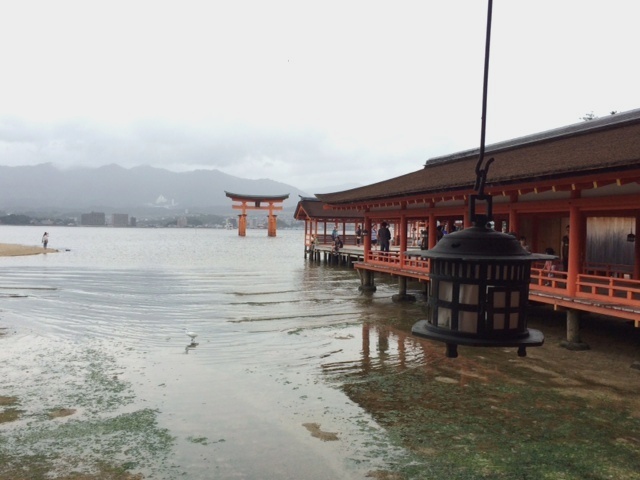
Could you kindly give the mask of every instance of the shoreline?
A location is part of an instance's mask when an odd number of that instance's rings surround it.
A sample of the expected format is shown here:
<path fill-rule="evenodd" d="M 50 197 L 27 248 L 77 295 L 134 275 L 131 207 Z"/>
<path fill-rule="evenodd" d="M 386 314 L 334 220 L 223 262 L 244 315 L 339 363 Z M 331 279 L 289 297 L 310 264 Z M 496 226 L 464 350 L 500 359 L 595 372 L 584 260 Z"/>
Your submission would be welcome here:
<path fill-rule="evenodd" d="M 0 243 L 0 257 L 17 256 L 35 255 L 47 253 L 54 253 L 58 251 L 56 249 L 46 248 L 46 249 L 40 246 L 33 246 L 14 244 L 10 244 Z"/>

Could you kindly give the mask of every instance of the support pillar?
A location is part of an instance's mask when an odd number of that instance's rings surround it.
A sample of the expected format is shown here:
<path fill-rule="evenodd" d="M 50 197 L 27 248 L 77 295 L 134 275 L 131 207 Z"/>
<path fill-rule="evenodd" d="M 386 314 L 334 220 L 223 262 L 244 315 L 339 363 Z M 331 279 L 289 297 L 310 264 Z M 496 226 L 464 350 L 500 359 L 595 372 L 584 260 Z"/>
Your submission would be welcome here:
<path fill-rule="evenodd" d="M 634 245 L 634 269 L 632 278 L 636 280 L 640 278 L 640 239 L 636 238 Z M 636 215 L 635 220 L 635 235 L 640 235 L 639 231 L 640 225 L 640 216 Z"/>
<path fill-rule="evenodd" d="M 306 259 L 308 254 L 312 255 L 312 250 L 313 246 L 310 241 L 311 237 L 310 233 L 309 233 L 311 229 L 310 227 L 309 220 L 305 218 L 305 223 L 304 232 L 305 236 L 304 257 Z"/>
<path fill-rule="evenodd" d="M 376 287 L 374 283 L 374 271 L 359 269 L 358 271 L 360 276 L 361 284 L 358 289 L 362 292 L 376 292 Z"/>
<path fill-rule="evenodd" d="M 408 278 L 400 275 L 398 285 L 399 283 L 399 293 L 392 296 L 392 301 L 396 303 L 405 302 L 415 302 L 416 300 L 414 295 L 407 294 L 407 288 Z"/>
<path fill-rule="evenodd" d="M 568 263 L 567 280 L 567 294 L 572 297 L 576 295 L 577 287 L 577 283 L 580 266 L 581 251 L 584 247 L 584 243 L 585 235 L 583 235 L 583 224 L 581 212 L 576 206 L 570 206 L 569 233 Z"/>
<path fill-rule="evenodd" d="M 246 236 L 247 220 L 247 214 L 243 213 L 238 215 L 238 235 L 243 237 Z"/>
<path fill-rule="evenodd" d="M 367 259 L 367 252 L 369 252 L 371 248 L 371 227 L 372 223 L 370 217 L 366 217 L 364 222 L 363 229 L 367 232 L 363 239 L 363 246 L 365 254 L 365 262 Z"/>
<path fill-rule="evenodd" d="M 437 243 L 437 220 L 434 214 L 430 212 L 429 216 L 429 220 L 428 225 L 429 225 L 428 232 L 428 248 L 431 249 L 435 247 Z"/>
<path fill-rule="evenodd" d="M 271 214 L 270 214 L 268 218 L 268 236 L 271 237 L 276 237 L 277 217 L 277 215 Z"/>
<path fill-rule="evenodd" d="M 561 341 L 560 346 L 570 350 L 577 351 L 590 349 L 589 345 L 581 341 L 579 328 L 580 318 L 580 311 L 569 309 L 567 312 L 567 336 L 566 340 Z"/>
<path fill-rule="evenodd" d="M 519 220 L 517 211 L 512 207 L 511 207 L 509 211 L 508 230 L 508 232 L 512 232 L 517 234 L 519 238 L 520 235 Z"/>

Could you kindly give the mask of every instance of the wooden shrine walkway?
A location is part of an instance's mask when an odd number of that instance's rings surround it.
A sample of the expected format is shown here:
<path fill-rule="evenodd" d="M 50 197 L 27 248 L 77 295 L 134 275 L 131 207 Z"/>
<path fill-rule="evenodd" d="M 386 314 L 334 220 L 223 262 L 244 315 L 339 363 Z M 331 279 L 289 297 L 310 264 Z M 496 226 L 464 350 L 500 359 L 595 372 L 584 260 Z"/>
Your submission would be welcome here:
<path fill-rule="evenodd" d="M 532 270 L 530 293 L 530 301 L 551 305 L 556 309 L 571 309 L 600 314 L 628 321 L 633 321 L 635 326 L 640 328 L 640 281 L 612 275 L 579 274 L 574 297 L 567 293 L 566 272 L 555 272 L 552 278 L 539 265 L 533 265 Z M 383 252 L 376 250 L 365 252 L 363 247 L 351 245 L 343 247 L 337 254 L 332 253 L 332 244 L 322 244 L 316 246 L 312 252 L 307 253 L 312 260 L 338 265 L 352 266 L 356 269 L 388 274 L 392 276 L 410 278 L 422 282 L 429 282 L 429 260 L 421 255 L 421 250 L 417 247 L 410 248 L 401 254 L 397 247 L 389 252 Z"/>

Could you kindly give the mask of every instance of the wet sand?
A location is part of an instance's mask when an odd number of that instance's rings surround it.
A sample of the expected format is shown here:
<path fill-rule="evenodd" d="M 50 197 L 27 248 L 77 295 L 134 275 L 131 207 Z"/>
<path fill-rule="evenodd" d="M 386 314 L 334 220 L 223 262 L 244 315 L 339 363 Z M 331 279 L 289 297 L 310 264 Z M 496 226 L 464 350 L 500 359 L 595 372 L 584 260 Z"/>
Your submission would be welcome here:
<path fill-rule="evenodd" d="M 15 256 L 36 255 L 46 253 L 53 253 L 57 252 L 57 250 L 49 248 L 46 249 L 42 247 L 38 246 L 21 245 L 13 244 L 6 244 L 0 243 L 0 257 L 7 256 Z"/>

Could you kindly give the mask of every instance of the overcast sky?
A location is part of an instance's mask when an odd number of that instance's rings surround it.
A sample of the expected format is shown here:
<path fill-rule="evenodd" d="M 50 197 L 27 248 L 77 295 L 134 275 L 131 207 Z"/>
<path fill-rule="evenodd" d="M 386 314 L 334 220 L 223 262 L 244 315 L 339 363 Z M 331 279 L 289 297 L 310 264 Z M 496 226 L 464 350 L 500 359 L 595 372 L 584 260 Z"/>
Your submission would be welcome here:
<path fill-rule="evenodd" d="M 353 1 L 260 0 L 42 1 L 3 1 L 0 7 L 0 165 L 31 165 L 49 162 L 61 167 L 93 167 L 113 163 L 126 167 L 150 165 L 176 171 L 213 168 L 245 178 L 269 178 L 290 184 L 312 193 L 344 183 L 369 184 L 420 169 L 428 158 L 479 147 L 487 2 L 483 0 Z M 586 113 L 603 116 L 640 107 L 639 2 L 631 0 L 494 0 L 486 144 L 580 122 Z"/>

